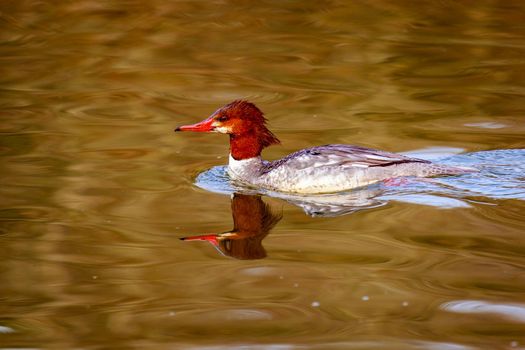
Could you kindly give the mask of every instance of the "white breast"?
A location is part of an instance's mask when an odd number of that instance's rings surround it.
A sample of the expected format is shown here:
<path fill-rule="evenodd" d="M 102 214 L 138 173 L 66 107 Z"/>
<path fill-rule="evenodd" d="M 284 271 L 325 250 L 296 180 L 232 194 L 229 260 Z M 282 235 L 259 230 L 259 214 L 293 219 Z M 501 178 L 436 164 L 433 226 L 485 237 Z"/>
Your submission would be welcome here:
<path fill-rule="evenodd" d="M 229 156 L 228 173 L 231 178 L 235 180 L 240 181 L 247 183 L 253 184 L 259 176 L 261 171 L 262 161 L 260 157 L 255 157 L 247 159 L 239 160 L 234 159 L 230 154 Z"/>
<path fill-rule="evenodd" d="M 241 160 L 237 160 L 229 155 L 228 174 L 232 180 L 241 182 L 250 185 L 267 189 L 286 192 L 305 193 L 318 193 L 335 192 L 344 189 L 362 186 L 368 184 L 360 178 L 361 172 L 348 169 L 342 171 L 342 167 L 319 164 L 324 166 L 315 166 L 308 157 L 298 157 L 293 167 L 286 164 L 273 168 L 271 171 L 263 171 L 263 162 L 261 158 L 257 157 Z M 301 163 L 304 161 L 303 167 L 296 168 L 297 163 Z"/>

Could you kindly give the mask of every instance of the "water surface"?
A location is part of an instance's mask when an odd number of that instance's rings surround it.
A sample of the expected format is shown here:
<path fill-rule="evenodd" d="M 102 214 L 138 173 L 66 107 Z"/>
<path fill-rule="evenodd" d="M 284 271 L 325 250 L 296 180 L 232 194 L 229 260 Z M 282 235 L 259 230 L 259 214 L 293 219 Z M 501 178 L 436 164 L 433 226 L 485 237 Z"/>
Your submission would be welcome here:
<path fill-rule="evenodd" d="M 254 101 L 265 113 L 283 146 L 269 148 L 263 155 L 270 160 L 308 146 L 330 143 L 350 143 L 397 152 L 482 154 L 478 151 L 525 149 L 525 7 L 522 1 L 451 2 L 375 1 L 291 1 L 282 3 L 231 1 L 78 1 L 71 2 L 7 1 L 0 4 L 1 201 L 0 206 L 0 348 L 79 349 L 513 349 L 525 348 L 525 203 L 519 195 L 524 179 L 503 164 L 493 181 L 503 186 L 471 187 L 486 182 L 447 179 L 429 192 L 410 187 L 410 197 L 400 201 L 398 189 L 382 194 L 381 204 L 338 216 L 308 215 L 293 202 L 271 196 L 247 197 L 252 206 L 267 208 L 277 218 L 263 238 L 264 258 L 243 259 L 221 254 L 208 243 L 180 241 L 181 237 L 229 232 L 233 226 L 231 197 L 195 185 L 198 174 L 227 162 L 227 140 L 223 135 L 173 134 L 173 127 L 198 121 L 237 97 Z"/>

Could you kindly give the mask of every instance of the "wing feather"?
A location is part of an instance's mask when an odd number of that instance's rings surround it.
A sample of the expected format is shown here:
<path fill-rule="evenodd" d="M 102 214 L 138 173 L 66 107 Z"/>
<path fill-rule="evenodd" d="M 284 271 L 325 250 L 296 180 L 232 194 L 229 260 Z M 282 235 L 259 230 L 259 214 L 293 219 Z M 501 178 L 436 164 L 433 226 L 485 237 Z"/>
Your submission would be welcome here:
<path fill-rule="evenodd" d="M 357 146 L 338 144 L 332 144 L 328 145 L 318 146 L 298 151 L 278 160 L 266 164 L 264 171 L 266 173 L 282 165 L 298 170 L 310 167 L 353 167 L 358 168 L 381 167 L 404 163 L 416 162 L 417 163 L 430 163 L 429 161 L 405 156 L 398 154 Z"/>

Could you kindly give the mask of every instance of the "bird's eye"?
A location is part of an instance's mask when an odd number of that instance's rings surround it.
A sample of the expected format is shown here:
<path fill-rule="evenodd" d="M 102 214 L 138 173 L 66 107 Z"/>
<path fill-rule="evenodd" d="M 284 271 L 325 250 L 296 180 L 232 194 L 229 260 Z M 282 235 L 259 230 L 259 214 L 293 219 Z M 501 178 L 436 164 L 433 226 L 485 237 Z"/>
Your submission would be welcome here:
<path fill-rule="evenodd" d="M 228 117 L 224 115 L 222 115 L 218 117 L 217 118 L 216 120 L 220 122 L 224 122 L 228 120 Z"/>

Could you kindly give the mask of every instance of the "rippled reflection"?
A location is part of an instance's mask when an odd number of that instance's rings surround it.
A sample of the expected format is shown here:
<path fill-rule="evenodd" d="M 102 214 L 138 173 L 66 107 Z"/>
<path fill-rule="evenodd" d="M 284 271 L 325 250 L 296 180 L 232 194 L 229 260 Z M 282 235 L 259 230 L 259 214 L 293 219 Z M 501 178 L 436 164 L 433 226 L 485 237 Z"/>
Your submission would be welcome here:
<path fill-rule="evenodd" d="M 232 199 L 231 208 L 234 226 L 233 230 L 222 233 L 185 237 L 180 239 L 187 241 L 207 241 L 217 248 L 218 251 L 227 256 L 239 259 L 258 259 L 266 257 L 266 252 L 262 244 L 262 240 L 269 234 L 272 229 L 280 220 L 282 216 L 273 213 L 268 205 L 262 201 L 261 196 L 235 193 Z"/>
<path fill-rule="evenodd" d="M 476 300 L 459 300 L 446 303 L 440 306 L 444 310 L 451 312 L 469 314 L 492 314 L 516 322 L 525 323 L 525 304 L 500 304 Z"/>

